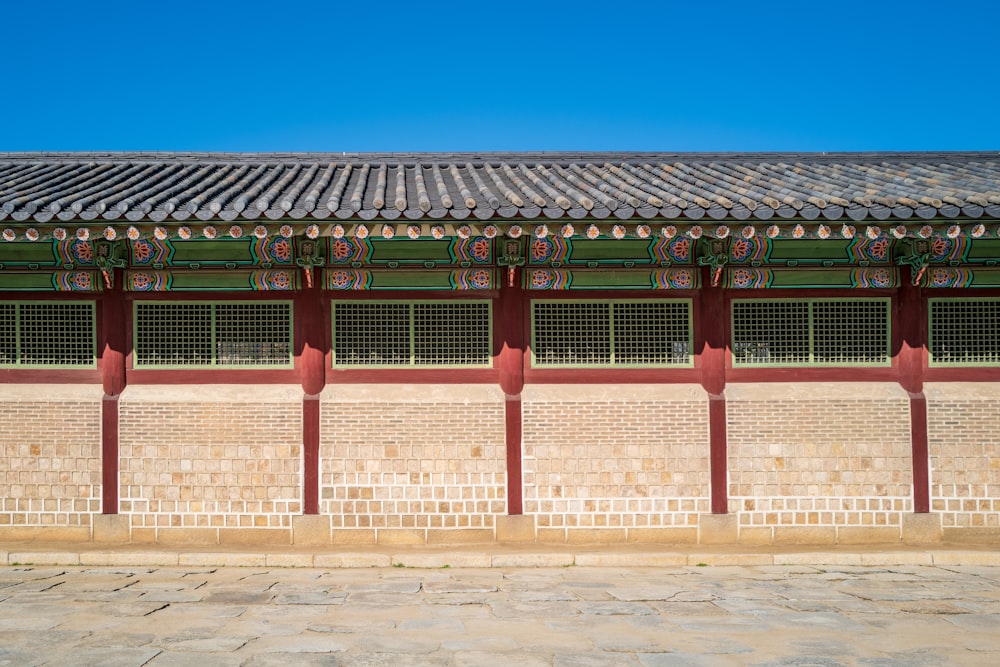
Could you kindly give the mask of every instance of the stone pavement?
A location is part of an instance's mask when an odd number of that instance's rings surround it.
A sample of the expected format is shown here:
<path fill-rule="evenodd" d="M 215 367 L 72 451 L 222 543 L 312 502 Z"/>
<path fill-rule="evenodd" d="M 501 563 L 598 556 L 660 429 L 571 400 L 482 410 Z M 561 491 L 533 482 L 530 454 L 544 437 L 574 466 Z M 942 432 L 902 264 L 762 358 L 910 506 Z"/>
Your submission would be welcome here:
<path fill-rule="evenodd" d="M 1000 564 L 718 565 L 490 567 L 322 567 L 112 566 L 0 565 L 0 665 L 174 666 L 417 665 L 555 665 L 559 667 L 713 665 L 877 666 L 1000 665 Z"/>

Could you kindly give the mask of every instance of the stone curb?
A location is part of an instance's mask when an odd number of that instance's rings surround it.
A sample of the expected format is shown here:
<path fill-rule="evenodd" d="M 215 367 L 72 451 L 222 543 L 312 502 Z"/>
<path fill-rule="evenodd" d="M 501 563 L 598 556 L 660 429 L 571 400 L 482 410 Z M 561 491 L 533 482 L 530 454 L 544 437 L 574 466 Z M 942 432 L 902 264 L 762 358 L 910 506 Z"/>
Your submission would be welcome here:
<path fill-rule="evenodd" d="M 0 550 L 0 565 L 139 567 L 173 567 L 196 566 L 299 568 L 379 568 L 398 567 L 421 568 L 496 568 L 585 567 L 783 566 L 868 566 L 939 565 L 1000 566 L 1000 551 L 954 549 L 866 551 L 795 551 L 778 553 L 713 551 L 690 552 L 608 549 L 566 550 L 521 550 L 514 552 L 495 552 L 484 550 L 415 550 L 396 552 L 341 551 L 317 553 L 291 552 L 182 551 L 135 549 L 82 551 L 38 546 L 12 550 Z"/>

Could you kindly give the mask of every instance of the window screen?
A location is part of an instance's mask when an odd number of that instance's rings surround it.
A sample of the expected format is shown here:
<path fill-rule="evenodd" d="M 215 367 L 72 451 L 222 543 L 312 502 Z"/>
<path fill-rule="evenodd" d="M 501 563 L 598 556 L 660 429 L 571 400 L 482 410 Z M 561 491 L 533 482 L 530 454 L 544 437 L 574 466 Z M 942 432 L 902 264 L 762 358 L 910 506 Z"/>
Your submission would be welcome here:
<path fill-rule="evenodd" d="M 732 304 L 732 357 L 734 366 L 822 365 L 889 365 L 889 299 L 816 299 L 812 300 L 735 300 Z"/>
<path fill-rule="evenodd" d="M 40 367 L 96 367 L 95 306 L 94 302 L 1 302 L 0 307 L 0 365 L 7 366 Z"/>
<path fill-rule="evenodd" d="M 135 302 L 134 346 L 136 367 L 183 367 L 187 366 L 240 367 L 292 367 L 292 307 L 289 301 L 215 303 L 205 302 Z"/>
<path fill-rule="evenodd" d="M 491 302 L 485 301 L 438 302 L 338 302 L 333 305 L 333 364 L 337 367 L 369 367 L 490 366 L 492 361 Z"/>
<path fill-rule="evenodd" d="M 559 301 L 539 300 L 532 302 L 532 364 L 537 367 L 609 366 L 630 367 L 691 365 L 690 300 L 587 301 Z"/>
<path fill-rule="evenodd" d="M 930 366 L 971 365 L 1000 365 L 1000 299 L 977 298 L 929 299 L 929 332 Z"/>

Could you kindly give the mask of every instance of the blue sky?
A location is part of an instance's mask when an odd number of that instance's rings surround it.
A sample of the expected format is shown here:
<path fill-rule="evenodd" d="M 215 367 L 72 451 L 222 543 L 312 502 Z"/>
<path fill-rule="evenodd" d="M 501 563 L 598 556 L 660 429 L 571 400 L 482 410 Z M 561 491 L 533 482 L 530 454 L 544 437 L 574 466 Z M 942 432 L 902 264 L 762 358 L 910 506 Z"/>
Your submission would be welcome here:
<path fill-rule="evenodd" d="M 1000 3 L 990 0 L 888 2 L 870 1 L 644 2 L 432 2 L 258 2 L 62 2 L 8 4 L 2 12 L 4 27 L 0 43 L 5 85 L 0 100 L 0 150 L 369 151 L 632 150 L 681 151 L 1000 150 Z"/>

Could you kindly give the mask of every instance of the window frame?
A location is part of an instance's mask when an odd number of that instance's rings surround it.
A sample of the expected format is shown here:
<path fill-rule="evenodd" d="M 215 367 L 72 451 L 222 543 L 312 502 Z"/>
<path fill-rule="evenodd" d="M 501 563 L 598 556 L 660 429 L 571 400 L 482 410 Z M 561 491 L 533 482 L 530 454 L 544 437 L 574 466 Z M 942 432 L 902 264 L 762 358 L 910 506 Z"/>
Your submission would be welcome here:
<path fill-rule="evenodd" d="M 290 299 L 272 299 L 257 301 L 242 299 L 189 299 L 179 300 L 139 299 L 132 301 L 132 368 L 143 371 L 158 370 L 288 370 L 294 369 L 295 349 L 295 322 L 294 301 Z M 217 340 L 217 306 L 244 305 L 269 305 L 282 304 L 288 307 L 288 319 L 287 340 L 289 353 L 287 362 L 277 363 L 218 363 Z M 141 360 L 139 340 L 141 331 L 139 319 L 139 307 L 146 304 L 150 304 L 162 307 L 193 305 L 210 306 L 209 345 L 212 357 L 210 363 L 146 363 Z"/>
<path fill-rule="evenodd" d="M 0 362 L 0 368 L 9 369 L 92 370 L 98 368 L 97 341 L 97 300 L 64 300 L 44 299 L 30 300 L 4 299 L 0 301 L 0 306 L 12 305 L 15 307 L 14 324 L 15 350 L 15 361 L 11 363 Z M 90 312 L 90 325 L 89 329 L 91 348 L 90 361 L 86 363 L 24 363 L 22 359 L 23 342 L 23 332 L 21 324 L 21 305 L 56 305 L 69 306 L 88 305 Z"/>
<path fill-rule="evenodd" d="M 686 297 L 672 298 L 557 298 L 533 298 L 529 299 L 528 316 L 530 355 L 530 364 L 532 369 L 543 370 L 577 369 L 584 370 L 621 370 L 625 369 L 648 370 L 691 369 L 695 367 L 694 299 Z M 683 304 L 686 310 L 687 346 L 687 361 L 683 363 L 619 363 L 615 361 L 615 304 L 649 304 L 651 303 Z M 608 341 L 611 363 L 548 363 L 539 361 L 536 352 L 538 348 L 537 339 L 536 304 L 603 304 L 608 306 Z"/>
<path fill-rule="evenodd" d="M 1000 304 L 1000 297 L 994 296 L 961 296 L 959 297 L 928 297 L 927 302 L 927 358 L 928 368 L 994 368 L 1000 366 L 1000 346 L 998 346 L 995 362 L 974 361 L 968 362 L 943 362 L 935 360 L 934 349 L 934 308 L 937 303 L 948 302 L 964 302 L 981 303 L 988 302 Z"/>

